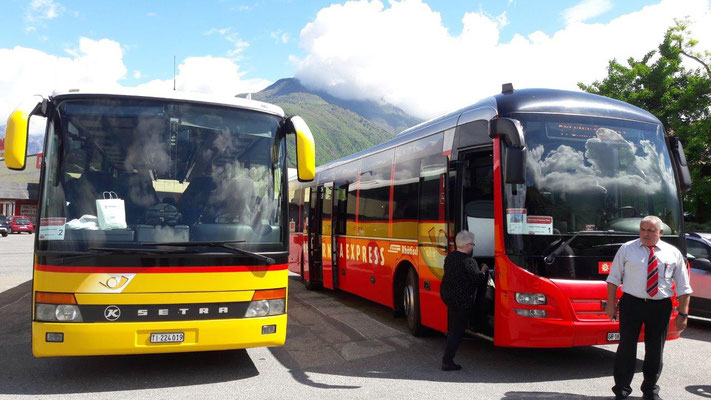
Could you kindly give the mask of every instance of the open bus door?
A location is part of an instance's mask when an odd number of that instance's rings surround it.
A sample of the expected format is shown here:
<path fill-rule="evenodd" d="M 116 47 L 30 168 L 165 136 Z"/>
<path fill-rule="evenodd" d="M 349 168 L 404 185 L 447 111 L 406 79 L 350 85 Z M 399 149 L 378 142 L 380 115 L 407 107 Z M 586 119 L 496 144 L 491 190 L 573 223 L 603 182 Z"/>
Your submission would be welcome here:
<path fill-rule="evenodd" d="M 457 171 L 456 175 L 459 182 L 455 186 L 459 192 L 455 194 L 461 207 L 457 217 L 458 226 L 473 233 L 475 237 L 475 245 L 473 256 L 481 267 L 484 263 L 490 267 L 490 276 L 493 277 L 494 265 L 494 206 L 493 155 L 491 146 L 484 146 L 470 150 L 458 152 Z M 488 336 L 493 336 L 494 298 L 493 289 L 485 283 L 477 289 L 476 308 L 472 329 Z"/>
<path fill-rule="evenodd" d="M 304 275 L 307 289 L 312 290 L 320 288 L 323 284 L 322 245 L 321 231 L 322 229 L 322 220 L 323 184 L 311 189 L 308 207 L 308 235 L 307 239 L 308 247 L 306 253 L 308 260 L 305 260 L 305 268 L 308 264 L 308 277 Z"/>

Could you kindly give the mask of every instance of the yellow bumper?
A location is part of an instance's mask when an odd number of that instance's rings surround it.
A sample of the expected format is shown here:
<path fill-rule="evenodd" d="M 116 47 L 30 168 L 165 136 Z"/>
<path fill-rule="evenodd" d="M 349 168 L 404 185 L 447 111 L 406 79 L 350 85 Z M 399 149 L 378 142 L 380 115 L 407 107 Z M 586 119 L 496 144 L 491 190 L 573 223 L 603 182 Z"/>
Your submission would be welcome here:
<path fill-rule="evenodd" d="M 102 323 L 58 323 L 32 322 L 33 354 L 37 357 L 103 355 L 187 352 L 237 349 L 264 346 L 278 346 L 284 344 L 286 336 L 287 316 L 286 314 L 270 317 L 217 320 L 154 322 Z M 184 342 L 178 343 L 150 343 L 150 333 L 184 332 Z M 62 332 L 65 340 L 60 343 L 46 341 L 47 332 Z M 262 334 L 263 325 L 276 325 L 276 332 L 271 334 Z"/>

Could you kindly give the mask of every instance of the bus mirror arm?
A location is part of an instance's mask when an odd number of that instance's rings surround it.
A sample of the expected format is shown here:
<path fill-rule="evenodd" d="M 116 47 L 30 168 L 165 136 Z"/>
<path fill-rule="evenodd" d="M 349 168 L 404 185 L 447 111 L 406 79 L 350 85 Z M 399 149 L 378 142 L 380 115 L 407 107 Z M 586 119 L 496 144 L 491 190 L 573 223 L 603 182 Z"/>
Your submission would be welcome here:
<path fill-rule="evenodd" d="M 689 170 L 683 147 L 680 141 L 677 137 L 668 137 L 669 144 L 672 151 L 673 159 L 677 170 L 679 174 L 681 192 L 688 192 L 691 188 L 692 184 Z"/>
<path fill-rule="evenodd" d="M 522 125 L 519 120 L 507 118 L 499 118 L 491 121 L 489 135 L 492 139 L 498 137 L 502 138 L 507 147 L 504 167 L 505 183 L 514 184 L 521 184 L 525 183 L 525 161 L 526 157 L 525 142 Z"/>
<path fill-rule="evenodd" d="M 499 118 L 491 121 L 489 135 L 492 139 L 498 137 L 502 137 L 507 146 L 522 149 L 526 146 L 521 123 L 517 120 L 508 118 Z"/>

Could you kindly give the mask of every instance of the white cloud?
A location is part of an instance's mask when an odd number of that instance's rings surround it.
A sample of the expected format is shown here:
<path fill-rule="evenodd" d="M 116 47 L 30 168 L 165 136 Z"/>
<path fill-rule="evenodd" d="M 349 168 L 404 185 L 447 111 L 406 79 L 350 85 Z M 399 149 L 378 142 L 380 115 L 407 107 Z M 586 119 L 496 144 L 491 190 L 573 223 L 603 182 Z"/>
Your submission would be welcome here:
<path fill-rule="evenodd" d="M 218 34 L 233 45 L 233 48 L 227 51 L 227 55 L 233 59 L 237 60 L 241 59 L 241 53 L 251 44 L 239 38 L 239 34 L 236 32 L 232 32 L 232 28 L 213 28 L 204 33 L 205 36 L 209 36 L 214 34 Z"/>
<path fill-rule="evenodd" d="M 5 118 L 25 99 L 35 94 L 47 96 L 55 89 L 84 88 L 109 88 L 123 86 L 119 83 L 127 77 L 128 70 L 124 63 L 122 46 L 118 42 L 108 39 L 94 40 L 81 37 L 78 48 L 65 50 L 66 56 L 57 56 L 27 47 L 0 48 L 0 117 Z M 178 66 L 177 89 L 182 90 L 233 96 L 239 93 L 259 91 L 272 82 L 261 79 L 244 79 L 245 72 L 239 72 L 239 66 L 232 59 L 213 57 L 194 57 L 187 59 Z M 140 86 L 173 90 L 173 79 L 155 80 Z M 132 70 L 133 77 L 139 80 L 142 73 L 138 70 Z"/>
<path fill-rule="evenodd" d="M 54 56 L 35 49 L 17 46 L 11 49 L 0 49 L 0 116 L 7 116 L 26 97 L 36 94 L 48 95 L 54 88 L 67 89 L 73 87 L 102 86 L 116 86 L 118 81 L 126 74 L 127 70 L 122 61 L 123 54 L 120 44 L 109 39 L 95 40 L 81 37 L 78 49 L 68 51 L 69 57 Z"/>
<path fill-rule="evenodd" d="M 64 13 L 65 9 L 60 3 L 55 2 L 52 0 L 32 0 L 25 15 L 25 20 L 27 24 L 25 29 L 29 32 L 34 31 L 46 21 L 60 17 Z"/>
<path fill-rule="evenodd" d="M 509 42 L 502 42 L 500 36 L 501 27 L 506 24 L 506 16 L 491 17 L 479 12 L 468 12 L 462 17 L 463 29 L 459 35 L 452 35 L 443 24 L 440 15 L 420 0 L 391 1 L 387 7 L 380 1 L 361 0 L 332 5 L 319 11 L 315 19 L 304 27 L 300 34 L 300 44 L 308 54 L 304 58 L 289 57 L 296 66 L 296 77 L 308 86 L 328 91 L 334 95 L 346 98 L 384 100 L 420 117 L 428 118 L 472 103 L 484 97 L 500 92 L 502 83 L 512 82 L 515 88 L 542 87 L 577 90 L 577 82 L 590 82 L 605 77 L 608 61 L 613 58 L 623 61 L 630 57 L 638 58 L 659 45 L 666 29 L 674 24 L 674 18 L 693 17 L 692 37 L 701 41 L 698 50 L 711 49 L 711 16 L 707 0 L 690 0 L 682 2 L 668 0 L 619 17 L 605 24 L 573 23 L 551 35 L 538 31 L 525 36 L 516 34 Z"/>
<path fill-rule="evenodd" d="M 280 30 L 275 31 L 270 33 L 271 38 L 278 42 L 280 42 L 284 44 L 288 43 L 289 39 L 289 35 L 281 30 Z"/>
<path fill-rule="evenodd" d="M 263 79 L 242 79 L 245 73 L 239 71 L 239 67 L 233 60 L 225 58 L 207 56 L 205 57 L 192 57 L 185 59 L 183 63 L 178 66 L 178 72 L 175 79 L 177 90 L 197 92 L 229 96 L 233 96 L 239 93 L 256 92 L 273 83 Z M 169 90 L 173 90 L 173 79 L 154 80 L 138 86 L 142 88 Z"/>
<path fill-rule="evenodd" d="M 610 10 L 613 6 L 611 0 L 583 0 L 574 6 L 564 10 L 562 15 L 567 25 L 573 23 L 582 22 L 600 15 Z"/>

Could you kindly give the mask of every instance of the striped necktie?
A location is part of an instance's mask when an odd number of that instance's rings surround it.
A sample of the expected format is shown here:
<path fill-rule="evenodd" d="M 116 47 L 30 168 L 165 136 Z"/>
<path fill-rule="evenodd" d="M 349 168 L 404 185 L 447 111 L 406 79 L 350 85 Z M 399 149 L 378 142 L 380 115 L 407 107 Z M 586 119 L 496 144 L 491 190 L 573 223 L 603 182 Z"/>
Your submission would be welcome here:
<path fill-rule="evenodd" d="M 654 246 L 649 246 L 650 252 L 648 261 L 647 274 L 647 279 L 646 290 L 650 297 L 654 297 L 658 291 L 658 262 L 657 258 L 654 253 Z"/>

